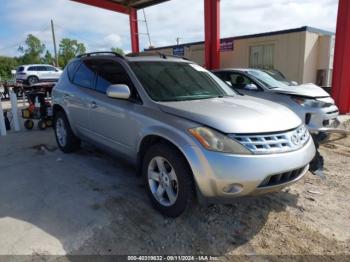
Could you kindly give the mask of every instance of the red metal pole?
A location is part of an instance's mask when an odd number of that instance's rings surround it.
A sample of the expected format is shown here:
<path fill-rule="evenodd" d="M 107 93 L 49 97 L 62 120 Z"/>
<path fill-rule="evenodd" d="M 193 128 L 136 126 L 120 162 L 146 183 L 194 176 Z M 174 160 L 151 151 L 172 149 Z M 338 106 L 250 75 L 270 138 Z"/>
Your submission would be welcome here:
<path fill-rule="evenodd" d="M 137 10 L 133 8 L 130 8 L 129 16 L 130 24 L 131 43 L 133 53 L 139 53 L 139 38 L 138 27 Z"/>
<path fill-rule="evenodd" d="M 205 26 L 205 64 L 208 69 L 215 69 L 220 68 L 220 0 L 204 0 Z"/>
<path fill-rule="evenodd" d="M 350 0 L 339 0 L 338 14 L 337 23 L 335 48 L 334 61 L 332 87 L 332 95 L 335 101 L 338 106 L 341 113 L 350 113 Z"/>

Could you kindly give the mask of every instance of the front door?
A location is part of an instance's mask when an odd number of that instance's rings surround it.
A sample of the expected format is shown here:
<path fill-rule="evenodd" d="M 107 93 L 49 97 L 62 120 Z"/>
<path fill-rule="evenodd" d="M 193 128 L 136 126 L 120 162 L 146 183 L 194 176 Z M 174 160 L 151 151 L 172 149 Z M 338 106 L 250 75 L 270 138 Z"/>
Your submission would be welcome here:
<path fill-rule="evenodd" d="M 136 112 L 140 109 L 141 105 L 134 101 L 109 98 L 106 94 L 106 91 L 109 86 L 113 84 L 125 84 L 130 88 L 133 97 L 135 93 L 134 86 L 127 73 L 121 64 L 113 60 L 103 59 L 105 60 L 100 60 L 96 81 L 96 94 L 93 100 L 90 101 L 91 105 L 90 117 L 91 129 L 95 134 L 100 143 L 124 155 L 133 155 L 137 136 L 138 135 L 139 123 L 135 117 Z"/>

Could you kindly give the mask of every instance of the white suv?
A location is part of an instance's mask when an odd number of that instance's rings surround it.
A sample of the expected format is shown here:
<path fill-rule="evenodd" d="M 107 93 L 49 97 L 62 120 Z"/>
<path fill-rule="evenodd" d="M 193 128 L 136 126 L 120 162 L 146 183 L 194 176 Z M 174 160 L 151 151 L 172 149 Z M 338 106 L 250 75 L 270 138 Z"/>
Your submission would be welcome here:
<path fill-rule="evenodd" d="M 16 80 L 26 82 L 31 85 L 35 84 L 39 82 L 48 81 L 58 81 L 59 78 L 62 73 L 62 70 L 50 65 L 40 64 L 34 64 L 30 65 L 23 65 L 18 67 L 16 71 Z"/>

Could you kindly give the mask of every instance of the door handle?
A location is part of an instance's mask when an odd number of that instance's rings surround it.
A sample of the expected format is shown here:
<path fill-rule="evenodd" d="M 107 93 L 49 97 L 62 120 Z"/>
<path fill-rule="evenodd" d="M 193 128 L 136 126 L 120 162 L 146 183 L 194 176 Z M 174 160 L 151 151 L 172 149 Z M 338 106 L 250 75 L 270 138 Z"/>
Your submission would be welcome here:
<path fill-rule="evenodd" d="M 70 98 L 72 96 L 69 94 L 65 93 L 63 96 L 64 99 Z"/>
<path fill-rule="evenodd" d="M 94 109 L 98 107 L 97 103 L 94 101 L 92 101 L 90 105 L 92 109 Z"/>

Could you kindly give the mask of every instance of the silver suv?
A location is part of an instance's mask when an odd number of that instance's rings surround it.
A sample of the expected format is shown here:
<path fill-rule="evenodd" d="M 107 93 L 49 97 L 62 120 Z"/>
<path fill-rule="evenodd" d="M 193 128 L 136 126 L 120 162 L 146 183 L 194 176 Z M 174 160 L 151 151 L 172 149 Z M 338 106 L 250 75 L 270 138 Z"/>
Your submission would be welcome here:
<path fill-rule="evenodd" d="M 57 82 L 63 71 L 51 65 L 39 64 L 33 64 L 31 65 L 23 65 L 18 67 L 16 71 L 16 80 L 19 81 L 25 82 L 31 85 L 35 84 L 39 82 L 48 81 L 50 81 Z"/>
<path fill-rule="evenodd" d="M 138 167 L 143 178 L 149 196 L 155 208 L 165 215 L 175 217 L 180 215 L 196 196 L 201 204 L 232 201 L 233 197 L 264 193 L 278 190 L 302 178 L 307 171 L 309 163 L 315 155 L 315 148 L 309 133 L 300 120 L 293 112 L 283 106 L 267 101 L 240 95 L 231 90 L 227 85 L 213 74 L 196 64 L 186 60 L 163 55 L 150 57 L 136 56 L 125 57 L 115 54 L 90 53 L 78 57 L 70 62 L 53 91 L 54 115 L 54 128 L 57 142 L 60 149 L 67 153 L 77 150 L 81 140 L 89 141 L 110 152 L 126 158 Z"/>

